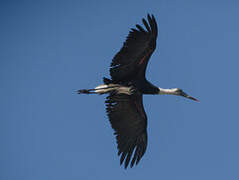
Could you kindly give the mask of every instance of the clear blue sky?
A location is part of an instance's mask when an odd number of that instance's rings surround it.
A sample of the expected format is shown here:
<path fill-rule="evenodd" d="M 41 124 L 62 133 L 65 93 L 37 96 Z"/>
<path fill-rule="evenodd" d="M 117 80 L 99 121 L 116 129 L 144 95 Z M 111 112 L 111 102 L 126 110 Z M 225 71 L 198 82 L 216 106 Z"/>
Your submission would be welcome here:
<path fill-rule="evenodd" d="M 0 1 L 0 8 L 0 125 L 0 180 L 7 180 L 103 180 L 107 179 L 122 180 L 142 179 L 185 180 L 209 180 L 213 179 L 222 180 L 239 180 L 239 137 L 238 96 L 239 38 L 239 2 L 235 0 L 210 0 L 198 1 L 194 0 L 122 1 L 89 1 L 85 0 L 75 1 L 49 1 Z M 187 93 L 200 99 L 200 104 L 180 97 L 166 96 L 144 96 L 144 104 L 148 119 L 148 131 L 149 141 L 147 151 L 139 165 L 131 169 L 124 170 L 119 164 L 114 136 L 105 112 L 104 96 L 97 96 L 77 95 L 75 90 L 83 88 L 91 88 L 101 84 L 103 75 L 109 77 L 108 67 L 114 55 L 121 47 L 130 29 L 144 17 L 149 13 L 154 13 L 159 25 L 159 36 L 156 50 L 151 58 L 147 71 L 147 77 L 154 84 L 164 88 L 171 88 L 176 87 L 184 89 Z"/>

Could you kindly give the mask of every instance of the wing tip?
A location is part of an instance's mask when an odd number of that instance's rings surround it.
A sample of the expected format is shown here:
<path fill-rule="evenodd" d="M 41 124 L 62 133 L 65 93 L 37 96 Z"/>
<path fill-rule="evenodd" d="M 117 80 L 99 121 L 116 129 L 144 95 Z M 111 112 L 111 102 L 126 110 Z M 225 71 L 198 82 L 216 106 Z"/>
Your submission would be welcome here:
<path fill-rule="evenodd" d="M 158 34 L 158 29 L 156 20 L 154 15 L 152 13 L 151 16 L 148 12 L 147 14 L 147 18 L 151 28 L 152 32 L 155 36 L 156 38 Z"/>
<path fill-rule="evenodd" d="M 158 32 L 157 23 L 154 15 L 149 13 L 147 13 L 147 20 L 148 20 L 147 22 L 145 18 L 142 18 L 142 21 L 147 30 L 147 31 L 152 33 L 157 37 Z M 139 26 L 138 23 L 136 26 L 139 30 L 138 26 Z"/>
<path fill-rule="evenodd" d="M 119 157 L 120 155 L 120 165 L 124 164 L 124 169 L 127 169 L 129 165 L 130 169 L 131 168 L 137 165 L 139 165 L 138 164 L 144 155 L 146 151 L 147 145 L 147 133 L 143 133 L 135 140 L 135 144 L 134 145 L 132 144 L 124 150 L 123 150 L 119 148 L 118 155 Z"/>

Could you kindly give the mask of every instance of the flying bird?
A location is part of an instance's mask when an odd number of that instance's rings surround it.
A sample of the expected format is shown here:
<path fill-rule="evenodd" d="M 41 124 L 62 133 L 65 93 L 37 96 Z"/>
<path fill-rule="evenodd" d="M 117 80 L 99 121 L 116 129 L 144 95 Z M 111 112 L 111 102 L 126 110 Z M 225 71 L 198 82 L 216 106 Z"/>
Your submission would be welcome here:
<path fill-rule="evenodd" d="M 143 18 L 142 20 L 144 27 L 140 25 L 136 24 L 136 28 L 132 28 L 119 52 L 113 58 L 110 68 L 110 73 L 111 79 L 103 78 L 104 84 L 98 86 L 93 89 L 84 89 L 78 90 L 78 94 L 109 94 L 105 101 L 106 105 L 106 111 L 111 125 L 114 130 L 117 142 L 118 154 L 120 157 L 120 164 L 124 163 L 124 167 L 127 168 L 129 164 L 132 168 L 136 163 L 137 165 L 145 153 L 147 145 L 147 117 L 143 105 L 143 100 L 142 98 L 143 94 L 164 95 L 164 94 L 181 96 L 195 101 L 199 101 L 197 99 L 188 95 L 180 88 L 165 89 L 155 86 L 148 81 L 145 76 L 146 68 L 149 60 L 156 47 L 156 41 L 158 34 L 157 24 L 154 16 L 147 14 L 147 21 Z"/>

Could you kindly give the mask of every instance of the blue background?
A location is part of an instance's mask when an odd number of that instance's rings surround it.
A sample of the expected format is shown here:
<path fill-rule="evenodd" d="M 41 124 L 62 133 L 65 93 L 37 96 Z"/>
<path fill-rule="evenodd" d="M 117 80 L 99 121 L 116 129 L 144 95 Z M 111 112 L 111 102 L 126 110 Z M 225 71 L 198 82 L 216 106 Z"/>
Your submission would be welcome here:
<path fill-rule="evenodd" d="M 238 142 L 239 132 L 238 103 L 239 32 L 239 5 L 238 1 L 229 0 L 225 1 L 211 0 L 198 1 L 194 0 L 124 1 L 89 1 L 85 0 L 73 1 L 47 1 L 0 1 L 0 8 L 0 145 L 0 180 L 45 180 L 50 179 L 65 180 L 112 179 L 116 180 L 127 179 L 202 180 L 200 179 L 239 180 L 239 146 Z M 105 113 L 104 96 L 93 95 L 89 96 L 76 94 L 77 89 L 94 87 L 102 83 L 102 76 L 109 77 L 108 68 L 113 57 L 121 47 L 130 29 L 137 23 L 142 24 L 141 20 L 148 13 L 153 13 L 159 25 L 159 36 L 156 50 L 152 57 L 147 70 L 147 78 L 156 85 L 165 88 L 171 88 L 176 87 L 184 89 L 188 94 L 199 98 L 200 104 L 177 96 L 144 96 L 144 104 L 148 119 L 148 130 L 149 140 L 147 152 L 137 167 L 125 170 L 119 166 L 116 145 L 112 130 Z"/>

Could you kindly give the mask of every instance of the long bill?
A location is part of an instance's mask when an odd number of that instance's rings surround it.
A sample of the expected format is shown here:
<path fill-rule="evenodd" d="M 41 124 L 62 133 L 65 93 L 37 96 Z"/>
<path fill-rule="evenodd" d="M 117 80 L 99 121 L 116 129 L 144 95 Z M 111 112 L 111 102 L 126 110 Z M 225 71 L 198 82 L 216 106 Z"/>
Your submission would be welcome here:
<path fill-rule="evenodd" d="M 191 96 L 190 96 L 187 94 L 183 92 L 182 92 L 181 96 L 182 96 L 195 101 L 197 102 L 201 102 L 199 100 Z"/>

